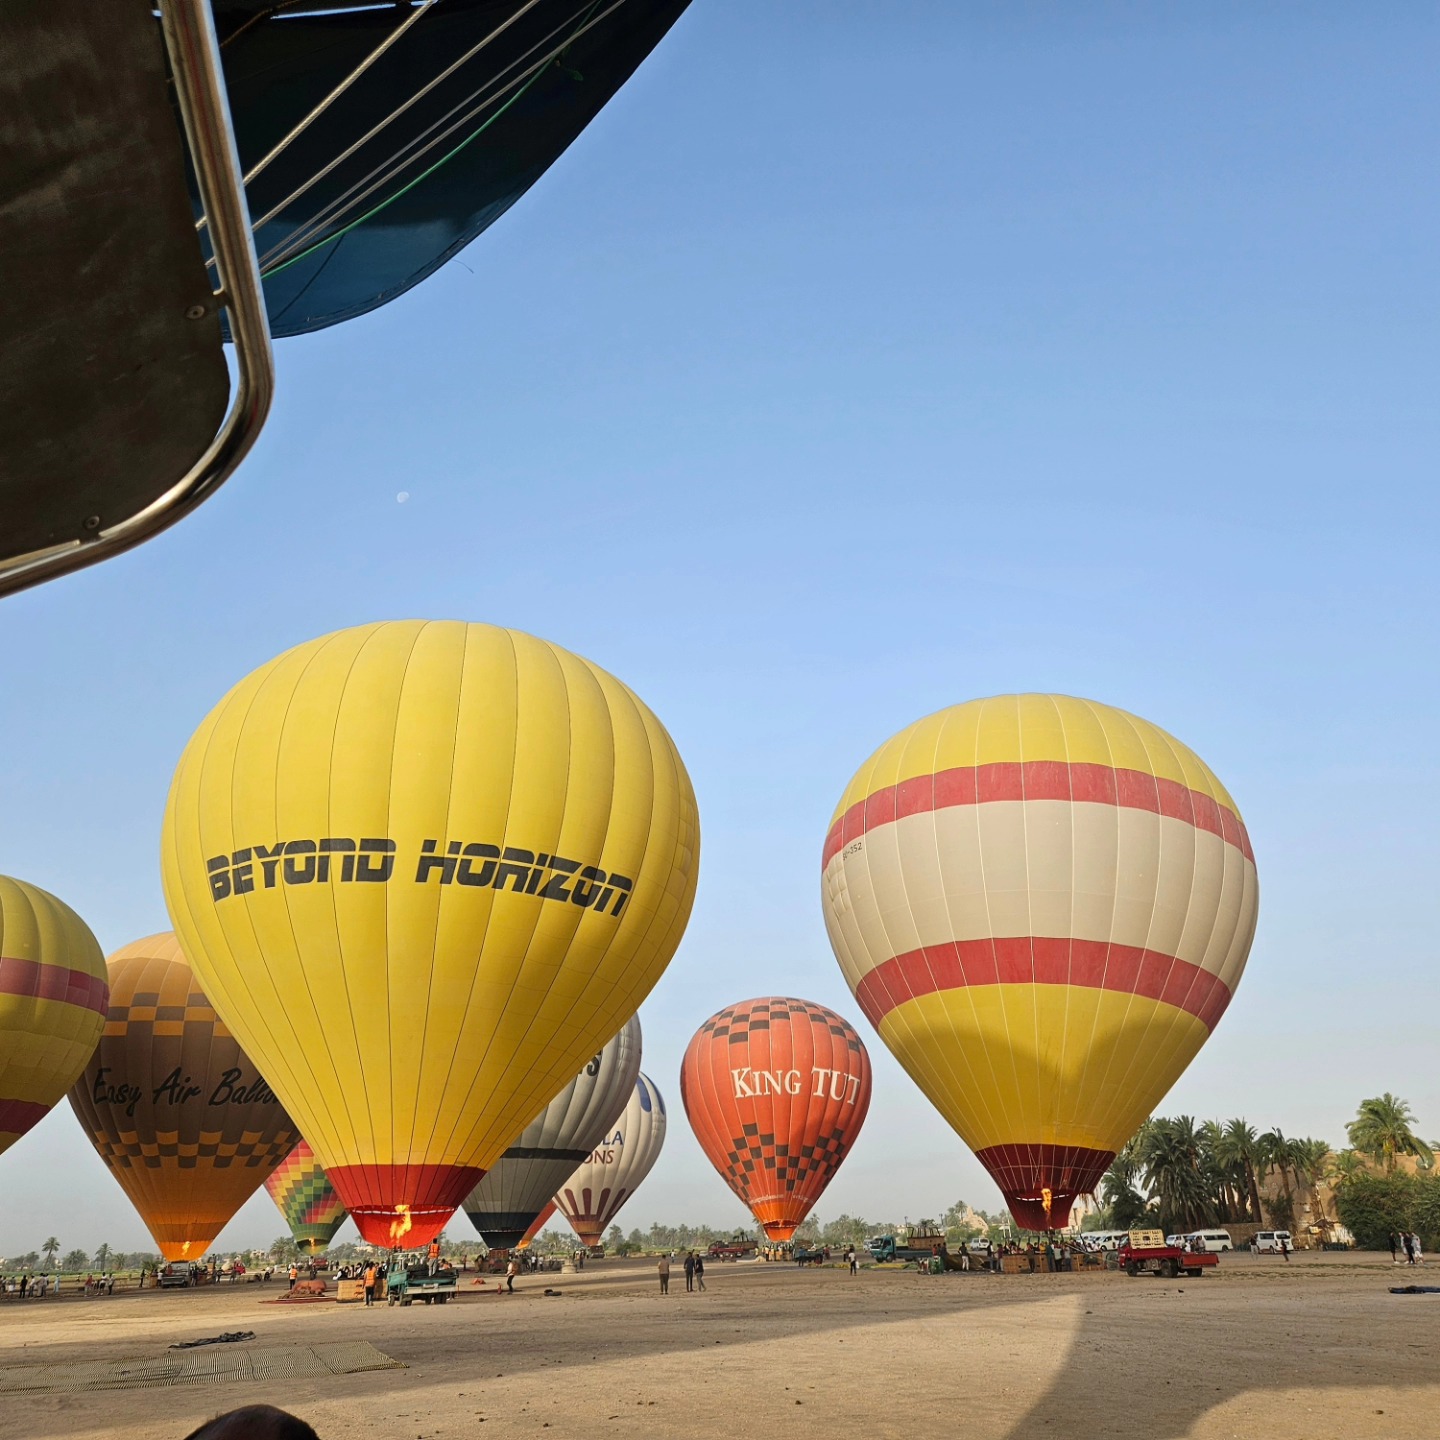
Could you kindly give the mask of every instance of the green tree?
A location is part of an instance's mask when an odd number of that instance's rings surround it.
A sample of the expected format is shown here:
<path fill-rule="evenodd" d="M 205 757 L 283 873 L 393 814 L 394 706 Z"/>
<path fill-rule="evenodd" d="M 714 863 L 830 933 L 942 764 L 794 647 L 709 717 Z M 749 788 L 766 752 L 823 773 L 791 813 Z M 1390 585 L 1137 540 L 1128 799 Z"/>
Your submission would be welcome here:
<path fill-rule="evenodd" d="M 1147 1187 L 1158 1199 L 1163 1227 L 1190 1230 L 1205 1224 L 1209 1218 L 1209 1194 L 1202 1168 L 1200 1139 L 1192 1116 L 1152 1121 L 1145 1132 L 1141 1148 L 1141 1156 Z"/>
<path fill-rule="evenodd" d="M 1242 1118 L 1228 1120 L 1222 1128 L 1216 1147 L 1217 1160 L 1235 1177 L 1236 1185 L 1242 1196 L 1241 1217 L 1247 1212 L 1256 1224 L 1263 1223 L 1257 1171 L 1263 1159 L 1258 1132 Z"/>
<path fill-rule="evenodd" d="M 78 1271 L 86 1267 L 88 1258 L 84 1251 L 76 1249 L 65 1255 L 61 1263 L 61 1268 L 66 1271 Z"/>
<path fill-rule="evenodd" d="M 1324 1177 L 1337 1190 L 1354 1180 L 1368 1173 L 1365 1161 L 1355 1149 L 1344 1149 L 1330 1157 Z"/>
<path fill-rule="evenodd" d="M 287 1235 L 274 1240 L 267 1251 L 270 1256 L 277 1264 L 287 1264 L 299 1258 L 299 1249 L 292 1237 Z"/>
<path fill-rule="evenodd" d="M 32 1270 L 37 1267 L 39 1260 L 39 1254 L 35 1251 L 31 1251 L 21 1256 L 17 1257 L 16 1264 L 23 1270 Z"/>
<path fill-rule="evenodd" d="M 1388 1248 L 1388 1236 L 1392 1232 L 1417 1228 L 1415 1211 L 1422 1196 L 1420 1179 L 1402 1173 L 1393 1175 L 1365 1175 L 1356 1177 L 1336 1192 L 1336 1206 L 1340 1221 L 1351 1231 L 1361 1248 L 1382 1250 Z"/>
<path fill-rule="evenodd" d="M 1347 1125 L 1347 1136 L 1354 1149 L 1373 1158 L 1382 1165 L 1387 1176 L 1394 1175 L 1399 1155 L 1413 1156 L 1421 1169 L 1429 1170 L 1434 1164 L 1434 1149 L 1420 1140 L 1413 1131 L 1414 1116 L 1407 1102 L 1387 1092 L 1380 1097 L 1364 1100 L 1358 1108 L 1356 1119 Z"/>
<path fill-rule="evenodd" d="M 41 1249 L 46 1258 L 47 1265 L 53 1267 L 55 1254 L 61 1249 L 60 1241 L 52 1235 L 43 1242 Z"/>
<path fill-rule="evenodd" d="M 113 1257 L 112 1247 L 103 1242 L 95 1252 L 94 1262 L 97 1268 L 104 1270 L 108 1268 Z"/>

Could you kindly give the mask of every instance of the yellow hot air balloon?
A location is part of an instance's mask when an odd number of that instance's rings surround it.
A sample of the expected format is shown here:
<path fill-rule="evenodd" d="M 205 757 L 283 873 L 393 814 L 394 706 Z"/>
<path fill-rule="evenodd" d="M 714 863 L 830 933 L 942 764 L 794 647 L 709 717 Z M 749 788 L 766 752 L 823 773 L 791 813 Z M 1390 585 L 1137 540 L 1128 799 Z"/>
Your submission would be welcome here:
<path fill-rule="evenodd" d="M 64 903 L 39 887 L 0 875 L 0 1154 L 38 1122 L 63 1096 L 86 1065 L 102 1034 L 108 1002 L 108 986 L 104 957 L 97 940 L 82 919 Z"/>
<path fill-rule="evenodd" d="M 420 621 L 368 624 L 302 644 L 244 678 L 199 727 L 178 764 L 165 817 L 162 862 L 167 906 L 210 996 L 283 1099 L 368 1242 L 419 1244 L 434 1234 L 515 1137 L 637 1009 L 676 950 L 693 902 L 700 842 L 693 790 L 672 740 L 634 693 L 598 667 L 538 638 L 487 625 Z"/>
<path fill-rule="evenodd" d="M 900 732 L 866 761 L 841 799 L 824 846 L 822 901 L 832 946 L 860 1005 L 902 1064 L 995 1178 L 1019 1224 L 1036 1230 L 1066 1223 L 1074 1197 L 1092 1191 L 1112 1159 L 1185 1069 L 1224 1012 L 1244 967 L 1255 929 L 1259 894 L 1251 845 L 1233 799 L 1199 757 L 1159 728 L 1121 710 L 1069 696 L 999 696 L 942 710 Z"/>
<path fill-rule="evenodd" d="M 175 936 L 167 932 L 134 941 L 109 957 L 110 1005 L 101 1041 L 69 1096 L 75 1115 L 168 1260 L 199 1259 L 234 1214 L 300 1139 L 292 1121 L 199 987 Z"/>

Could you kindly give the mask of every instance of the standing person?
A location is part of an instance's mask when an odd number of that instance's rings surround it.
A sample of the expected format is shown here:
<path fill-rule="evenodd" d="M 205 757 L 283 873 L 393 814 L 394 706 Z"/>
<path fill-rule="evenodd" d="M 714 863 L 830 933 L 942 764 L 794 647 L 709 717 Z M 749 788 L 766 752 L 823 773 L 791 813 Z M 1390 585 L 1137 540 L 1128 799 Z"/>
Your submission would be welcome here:
<path fill-rule="evenodd" d="M 685 1287 L 687 1292 L 694 1292 L 695 1252 L 687 1252 L 684 1259 L 683 1266 L 685 1278 Z"/>
<path fill-rule="evenodd" d="M 1389 1248 L 1392 1258 L 1392 1265 L 1399 1264 L 1398 1252 L 1399 1250 L 1399 1241 L 1396 1232 L 1390 1231 L 1388 1237 Z"/>
<path fill-rule="evenodd" d="M 849 1276 L 855 1276 L 858 1272 L 858 1263 L 855 1249 L 852 1244 L 847 1250 L 845 1255 Z"/>
<path fill-rule="evenodd" d="M 694 1278 L 696 1286 L 699 1292 L 704 1292 L 706 1288 L 704 1277 L 704 1257 L 697 1253 L 694 1257 Z"/>
<path fill-rule="evenodd" d="M 1401 1232 L 1401 1239 L 1406 1257 L 1406 1264 L 1411 1266 L 1415 1265 L 1415 1248 L 1413 1235 L 1409 1232 Z"/>
<path fill-rule="evenodd" d="M 658 1262 L 657 1268 L 660 1286 L 660 1293 L 668 1296 L 668 1291 L 670 1267 L 670 1258 L 668 1254 L 662 1254 Z"/>
<path fill-rule="evenodd" d="M 1423 1251 L 1420 1238 L 1418 1233 L 1412 1232 L 1411 1237 L 1415 1262 L 1418 1265 L 1424 1263 Z"/>
<path fill-rule="evenodd" d="M 1289 1263 L 1290 1255 L 1288 1239 L 1282 1236 L 1280 1243 L 1280 1248 L 1282 1257 L 1286 1263 Z"/>
<path fill-rule="evenodd" d="M 367 1264 L 363 1274 L 364 1288 L 364 1302 L 366 1307 L 374 1305 L 378 1274 L 376 1265 L 372 1261 Z"/>
<path fill-rule="evenodd" d="M 506 1294 L 514 1293 L 514 1281 L 519 1272 L 519 1263 L 516 1257 L 512 1254 L 507 1264 L 506 1271 Z"/>

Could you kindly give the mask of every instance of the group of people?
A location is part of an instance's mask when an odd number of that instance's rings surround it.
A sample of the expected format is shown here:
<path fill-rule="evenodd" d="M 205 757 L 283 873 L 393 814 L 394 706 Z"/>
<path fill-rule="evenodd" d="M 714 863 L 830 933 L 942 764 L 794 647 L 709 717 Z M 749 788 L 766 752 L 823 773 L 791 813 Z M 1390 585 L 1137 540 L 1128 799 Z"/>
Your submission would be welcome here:
<path fill-rule="evenodd" d="M 7 1297 L 22 1300 L 29 1298 L 44 1298 L 48 1295 L 59 1296 L 61 1276 L 57 1273 L 53 1278 L 46 1272 L 33 1275 L 25 1272 L 15 1276 L 5 1277 L 3 1289 Z"/>
<path fill-rule="evenodd" d="M 704 1278 L 705 1268 L 703 1255 L 696 1251 L 689 1251 L 684 1255 L 683 1266 L 686 1292 L 703 1292 L 707 1289 Z M 674 1258 L 673 1254 L 668 1253 L 661 1255 L 657 1266 L 660 1285 L 660 1293 L 666 1296 L 669 1292 L 669 1282 L 671 1263 Z"/>
<path fill-rule="evenodd" d="M 1390 1232 L 1388 1239 L 1393 1264 L 1415 1265 L 1424 1263 L 1423 1252 L 1419 1236 L 1411 1232 Z"/>

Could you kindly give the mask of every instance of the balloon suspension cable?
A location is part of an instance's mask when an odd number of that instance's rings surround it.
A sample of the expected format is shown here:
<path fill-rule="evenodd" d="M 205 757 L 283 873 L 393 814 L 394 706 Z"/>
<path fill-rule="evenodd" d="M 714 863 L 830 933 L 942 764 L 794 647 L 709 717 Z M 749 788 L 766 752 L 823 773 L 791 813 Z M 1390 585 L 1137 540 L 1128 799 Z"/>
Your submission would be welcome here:
<path fill-rule="evenodd" d="M 263 275 L 275 274 L 362 225 L 416 187 L 470 145 L 527 93 L 541 74 L 579 38 L 626 2 L 616 0 L 596 15 L 600 0 L 595 0 L 553 30 L 516 61 L 481 86 L 391 155 L 264 255 L 261 261 Z M 404 168 L 415 164 L 511 91 L 510 98 L 470 134 L 392 194 L 329 234 L 317 235 L 320 230 L 335 223 L 366 200 Z M 472 104 L 505 74 L 522 63 L 578 19 L 583 22 L 500 89 Z M 455 122 L 427 141 L 434 131 L 466 106 L 471 106 Z M 270 211 L 269 219 L 283 209 L 288 200 Z"/>
<path fill-rule="evenodd" d="M 408 99 L 384 117 L 368 131 L 341 151 L 282 200 L 253 221 L 252 228 L 257 231 L 310 190 L 336 168 L 458 70 L 483 51 L 542 0 L 528 1 Z M 320 103 L 272 153 L 245 177 L 247 182 L 302 130 L 320 114 L 414 22 L 417 16 L 412 15 L 374 52 Z M 428 13 L 429 5 L 417 14 Z"/>

